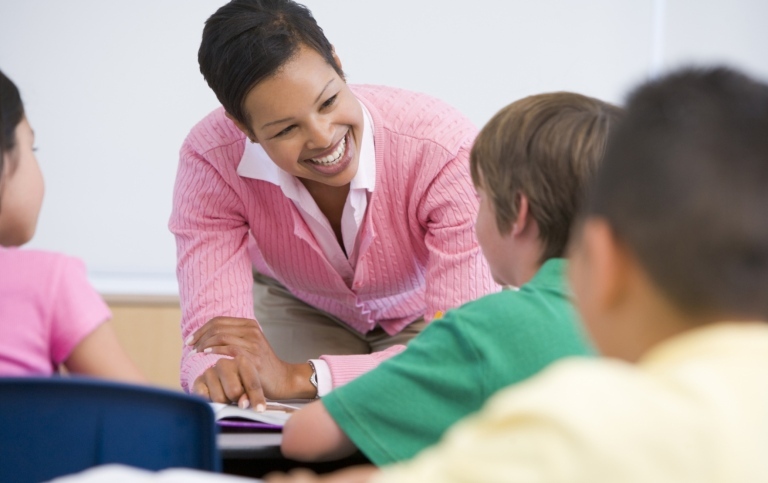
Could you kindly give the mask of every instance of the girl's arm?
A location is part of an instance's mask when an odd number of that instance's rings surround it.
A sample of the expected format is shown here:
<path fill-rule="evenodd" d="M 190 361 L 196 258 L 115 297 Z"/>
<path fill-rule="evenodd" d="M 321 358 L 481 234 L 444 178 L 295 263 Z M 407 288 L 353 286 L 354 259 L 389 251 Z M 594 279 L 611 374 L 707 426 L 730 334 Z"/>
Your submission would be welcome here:
<path fill-rule="evenodd" d="M 320 400 L 309 404 L 291 416 L 283 429 L 281 451 L 285 457 L 301 461 L 327 461 L 339 459 L 353 454 L 358 449 L 341 429 L 328 412 Z"/>
<path fill-rule="evenodd" d="M 70 355 L 64 362 L 66 369 L 72 373 L 139 384 L 147 384 L 147 380 L 122 347 L 110 322 L 107 321 L 101 324 L 80 342 L 75 346 Z"/>

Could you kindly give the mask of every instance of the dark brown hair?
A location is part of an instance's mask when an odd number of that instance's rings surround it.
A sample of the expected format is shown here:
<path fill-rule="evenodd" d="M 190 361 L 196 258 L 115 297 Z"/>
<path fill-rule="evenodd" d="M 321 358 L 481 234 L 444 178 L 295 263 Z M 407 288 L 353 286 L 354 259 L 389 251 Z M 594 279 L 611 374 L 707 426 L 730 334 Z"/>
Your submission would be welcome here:
<path fill-rule="evenodd" d="M 698 69 L 688 68 L 642 85 L 630 96 L 626 116 L 610 138 L 605 160 L 598 172 L 586 206 L 586 215 L 605 218 L 619 239 L 631 249 L 651 279 L 670 300 L 691 313 L 722 315 L 728 317 L 768 319 L 768 86 L 729 68 Z"/>
<path fill-rule="evenodd" d="M 332 46 L 306 7 L 291 0 L 233 0 L 221 7 L 206 21 L 198 54 L 198 59 L 201 73 L 227 112 L 246 127 L 251 123 L 243 106 L 246 96 L 255 85 L 275 74 L 281 67 L 295 56 L 303 44 L 316 51 L 344 78 L 342 70 L 336 63 Z"/>
<path fill-rule="evenodd" d="M 4 162 L 7 154 L 15 148 L 16 144 L 16 139 L 15 130 L 24 117 L 24 109 L 18 88 L 1 70 L 0 72 L 0 177 L 3 177 L 5 167 Z M 15 166 L 12 165 L 7 168 L 11 172 Z M 0 178 L 0 188 L 3 182 Z"/>
<path fill-rule="evenodd" d="M 603 156 L 609 131 L 621 116 L 621 108 L 599 100 L 575 93 L 559 92 L 532 96 L 517 101 L 500 110 L 482 129 L 475 142 L 470 155 L 471 175 L 476 186 L 481 186 L 491 198 L 499 231 L 503 233 L 509 232 L 518 213 L 520 193 L 528 198 L 531 215 L 538 224 L 541 239 L 545 247 L 541 262 L 550 258 L 563 256 L 572 223 L 584 195 L 585 187 Z"/>

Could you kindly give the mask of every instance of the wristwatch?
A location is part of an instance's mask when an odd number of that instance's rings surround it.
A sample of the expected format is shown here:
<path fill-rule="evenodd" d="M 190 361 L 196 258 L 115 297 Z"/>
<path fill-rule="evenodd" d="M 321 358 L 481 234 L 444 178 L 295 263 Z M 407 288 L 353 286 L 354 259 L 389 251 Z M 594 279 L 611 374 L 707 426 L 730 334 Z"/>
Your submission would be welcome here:
<path fill-rule="evenodd" d="M 315 367 L 312 361 L 310 360 L 307 361 L 312 370 L 312 373 L 309 380 L 312 385 L 315 389 L 316 390 L 316 394 L 315 399 L 319 399 L 319 390 L 317 378 L 317 372 Z"/>

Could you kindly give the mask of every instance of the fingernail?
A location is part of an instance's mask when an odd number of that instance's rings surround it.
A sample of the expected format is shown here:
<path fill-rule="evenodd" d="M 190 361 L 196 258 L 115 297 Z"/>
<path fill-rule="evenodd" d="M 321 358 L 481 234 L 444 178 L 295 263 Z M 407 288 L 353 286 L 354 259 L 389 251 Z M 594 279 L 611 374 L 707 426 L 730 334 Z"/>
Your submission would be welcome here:
<path fill-rule="evenodd" d="M 190 335 L 185 341 L 186 346 L 187 345 L 191 345 L 194 337 L 192 336 L 194 335 Z"/>
<path fill-rule="evenodd" d="M 247 398 L 240 401 L 240 408 L 244 409 L 248 409 L 246 408 L 250 407 L 250 402 Z"/>
<path fill-rule="evenodd" d="M 192 348 L 190 352 L 191 353 L 193 354 L 198 352 L 197 351 L 195 348 Z"/>
<path fill-rule="evenodd" d="M 260 412 L 264 412 L 266 408 L 265 405 L 260 403 L 256 407 L 256 411 L 262 413 Z"/>
<path fill-rule="evenodd" d="M 208 353 L 212 352 L 212 348 L 207 348 L 202 352 L 207 353 Z"/>

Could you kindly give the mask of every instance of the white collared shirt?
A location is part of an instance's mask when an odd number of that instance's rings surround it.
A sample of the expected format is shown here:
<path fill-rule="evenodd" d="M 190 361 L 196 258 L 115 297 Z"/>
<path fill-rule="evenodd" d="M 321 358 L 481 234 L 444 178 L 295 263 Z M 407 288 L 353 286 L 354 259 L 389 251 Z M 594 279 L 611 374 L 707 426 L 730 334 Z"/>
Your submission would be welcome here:
<path fill-rule="evenodd" d="M 357 258 L 357 243 L 367 207 L 369 194 L 373 192 L 375 185 L 376 169 L 373 124 L 370 114 L 366 107 L 360 102 L 363 113 L 363 132 L 359 150 L 359 159 L 357 172 L 351 181 L 349 193 L 342 213 L 341 226 L 344 251 L 340 247 L 335 234 L 329 222 L 305 187 L 300 181 L 277 166 L 271 159 L 260 144 L 252 143 L 246 137 L 244 152 L 236 172 L 241 176 L 269 182 L 280 187 L 287 198 L 291 199 L 309 228 L 327 259 L 348 285 L 352 284 Z M 313 360 L 318 373 L 318 391 L 320 396 L 327 394 L 332 388 L 330 371 L 325 360 Z"/>

